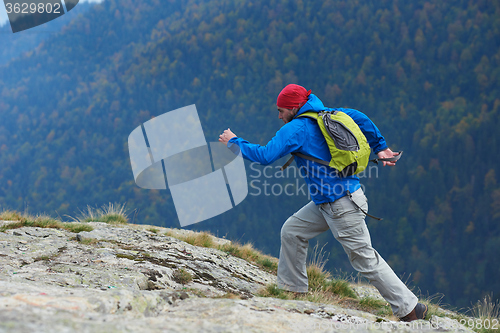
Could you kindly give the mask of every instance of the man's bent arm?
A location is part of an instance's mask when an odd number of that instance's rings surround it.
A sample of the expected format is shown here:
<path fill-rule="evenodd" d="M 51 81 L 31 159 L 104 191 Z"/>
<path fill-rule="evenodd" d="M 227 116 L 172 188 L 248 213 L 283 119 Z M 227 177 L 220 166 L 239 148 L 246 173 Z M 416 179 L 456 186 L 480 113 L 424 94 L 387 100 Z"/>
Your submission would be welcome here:
<path fill-rule="evenodd" d="M 298 129 L 294 126 L 289 126 L 285 125 L 280 129 L 267 145 L 263 146 L 257 144 L 253 144 L 239 137 L 235 137 L 229 140 L 228 147 L 232 144 L 237 144 L 242 152 L 243 157 L 252 161 L 265 165 L 271 164 L 278 159 L 288 154 L 297 150 L 301 147 L 297 139 L 297 132 L 304 131 L 303 127 Z"/>

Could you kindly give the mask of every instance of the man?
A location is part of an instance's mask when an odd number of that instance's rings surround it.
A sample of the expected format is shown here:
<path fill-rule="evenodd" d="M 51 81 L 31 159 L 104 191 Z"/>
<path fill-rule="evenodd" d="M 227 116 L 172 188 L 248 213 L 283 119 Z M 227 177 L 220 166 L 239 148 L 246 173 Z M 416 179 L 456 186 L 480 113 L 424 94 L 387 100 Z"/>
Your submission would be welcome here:
<path fill-rule="evenodd" d="M 409 321 L 425 318 L 427 306 L 418 302 L 417 298 L 396 275 L 386 262 L 371 245 L 370 235 L 364 220 L 368 205 L 357 176 L 339 177 L 331 169 L 313 161 L 296 156 L 297 167 L 305 172 L 305 178 L 312 200 L 284 222 L 281 232 L 281 245 L 277 281 L 279 288 L 294 292 L 303 293 L 308 292 L 308 280 L 306 270 L 306 261 L 308 240 L 329 229 L 344 248 L 353 267 L 371 282 L 391 306 L 394 314 L 404 321 Z M 228 129 L 221 134 L 219 140 L 229 146 L 234 144 L 238 145 L 244 158 L 266 165 L 294 151 L 329 162 L 331 157 L 326 141 L 316 121 L 308 117 L 296 117 L 304 112 L 330 110 L 339 110 L 349 115 L 361 129 L 374 153 L 380 158 L 389 158 L 397 155 L 388 148 L 384 138 L 373 122 L 361 112 L 351 109 L 331 109 L 324 106 L 320 99 L 302 86 L 290 84 L 281 91 L 277 99 L 278 116 L 285 123 L 266 146 L 252 144 L 237 136 Z M 394 166 L 396 162 L 383 162 L 383 165 Z"/>

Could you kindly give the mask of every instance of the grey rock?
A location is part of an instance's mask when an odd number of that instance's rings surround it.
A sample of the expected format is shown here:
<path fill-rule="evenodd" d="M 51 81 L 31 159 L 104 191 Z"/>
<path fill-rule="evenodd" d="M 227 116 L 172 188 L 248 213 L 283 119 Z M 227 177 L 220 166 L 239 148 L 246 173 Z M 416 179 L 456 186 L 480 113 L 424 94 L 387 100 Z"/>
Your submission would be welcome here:
<path fill-rule="evenodd" d="M 0 233 L 0 332 L 235 332 L 331 332 L 337 330 L 348 332 L 427 332 L 441 330 L 468 332 L 466 328 L 449 318 L 434 317 L 429 321 L 420 321 L 418 328 L 391 321 L 379 322 L 380 318 L 366 312 L 324 304 L 257 297 L 258 291 L 267 284 L 276 283 L 276 277 L 243 260 L 216 249 L 196 247 L 164 234 L 167 229 L 155 227 L 155 232 L 149 231 L 153 227 L 133 225 L 118 226 L 94 222 L 90 224 L 95 230 L 76 234 L 62 230 L 24 227 Z M 355 289 L 359 295 L 379 298 L 378 292 L 370 287 L 358 285 Z M 193 231 L 169 229 L 170 234 L 186 236 Z M 229 293 L 240 295 L 236 299 L 220 298 Z M 180 271 L 192 278 L 184 280 L 177 278 Z M 215 244 L 227 244 L 228 240 L 213 238 Z"/>
<path fill-rule="evenodd" d="M 371 285 L 359 284 L 360 283 L 351 285 L 356 294 L 359 298 L 372 298 L 380 300 L 385 301 L 383 297 L 381 296 L 379 292 L 374 286 Z"/>
<path fill-rule="evenodd" d="M 430 320 L 429 321 L 432 326 L 433 327 L 439 330 L 445 331 L 460 332 L 475 332 L 470 329 L 466 327 L 459 322 L 453 319 L 446 317 L 444 317 L 432 316 Z"/>

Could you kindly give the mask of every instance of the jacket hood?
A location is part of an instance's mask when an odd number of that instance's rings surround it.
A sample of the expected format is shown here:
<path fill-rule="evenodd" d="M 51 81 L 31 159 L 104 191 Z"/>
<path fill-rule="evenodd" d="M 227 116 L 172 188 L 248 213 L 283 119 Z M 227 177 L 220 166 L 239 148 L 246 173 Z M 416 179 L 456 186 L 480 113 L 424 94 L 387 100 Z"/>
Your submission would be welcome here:
<path fill-rule="evenodd" d="M 315 112 L 319 112 L 324 110 L 326 109 L 324 105 L 320 99 L 316 96 L 314 94 L 310 94 L 308 100 L 300 109 L 297 114 L 294 118 L 298 116 L 303 113 L 311 111 Z"/>

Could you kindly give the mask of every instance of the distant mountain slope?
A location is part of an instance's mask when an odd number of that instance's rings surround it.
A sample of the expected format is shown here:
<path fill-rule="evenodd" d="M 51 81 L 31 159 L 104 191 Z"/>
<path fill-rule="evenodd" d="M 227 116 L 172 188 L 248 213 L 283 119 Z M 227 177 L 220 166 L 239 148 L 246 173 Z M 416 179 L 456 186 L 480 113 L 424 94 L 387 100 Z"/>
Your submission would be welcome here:
<path fill-rule="evenodd" d="M 498 150 L 500 55 L 498 34 L 500 9 L 496 2 L 380 1 L 252 1 L 241 2 L 221 1 L 109 1 L 93 7 L 40 47 L 0 69 L 0 205 L 10 208 L 71 214 L 91 203 L 126 202 L 148 223 L 177 227 L 177 217 L 168 191 L 145 191 L 135 186 L 128 158 L 127 137 L 132 130 L 152 117 L 188 104 L 197 104 L 207 139 L 215 141 L 220 131 L 228 127 L 249 141 L 265 144 L 280 126 L 274 106 L 277 94 L 286 83 L 296 82 L 309 88 L 329 106 L 346 106 L 362 110 L 375 121 L 393 148 L 405 150 L 404 157 L 393 170 L 385 168 L 364 181 L 372 213 L 384 217 L 384 222 L 368 221 L 375 246 L 399 274 L 410 274 L 416 285 L 425 292 L 444 292 L 447 302 L 466 307 L 488 292 L 500 293 L 498 250 L 500 246 L 500 195 L 498 157 L 493 152 Z M 285 219 L 307 201 L 306 195 L 252 196 L 227 213 L 192 227 L 253 241 L 257 247 L 277 256 L 280 228 Z M 330 268 L 350 269 L 344 253 L 329 234 L 318 238 L 330 244 Z M 270 184 L 295 183 L 294 177 L 278 179 L 274 173 Z M 256 170 L 247 168 L 249 175 L 255 176 Z M 202 199 L 193 194 L 193 204 Z"/>

